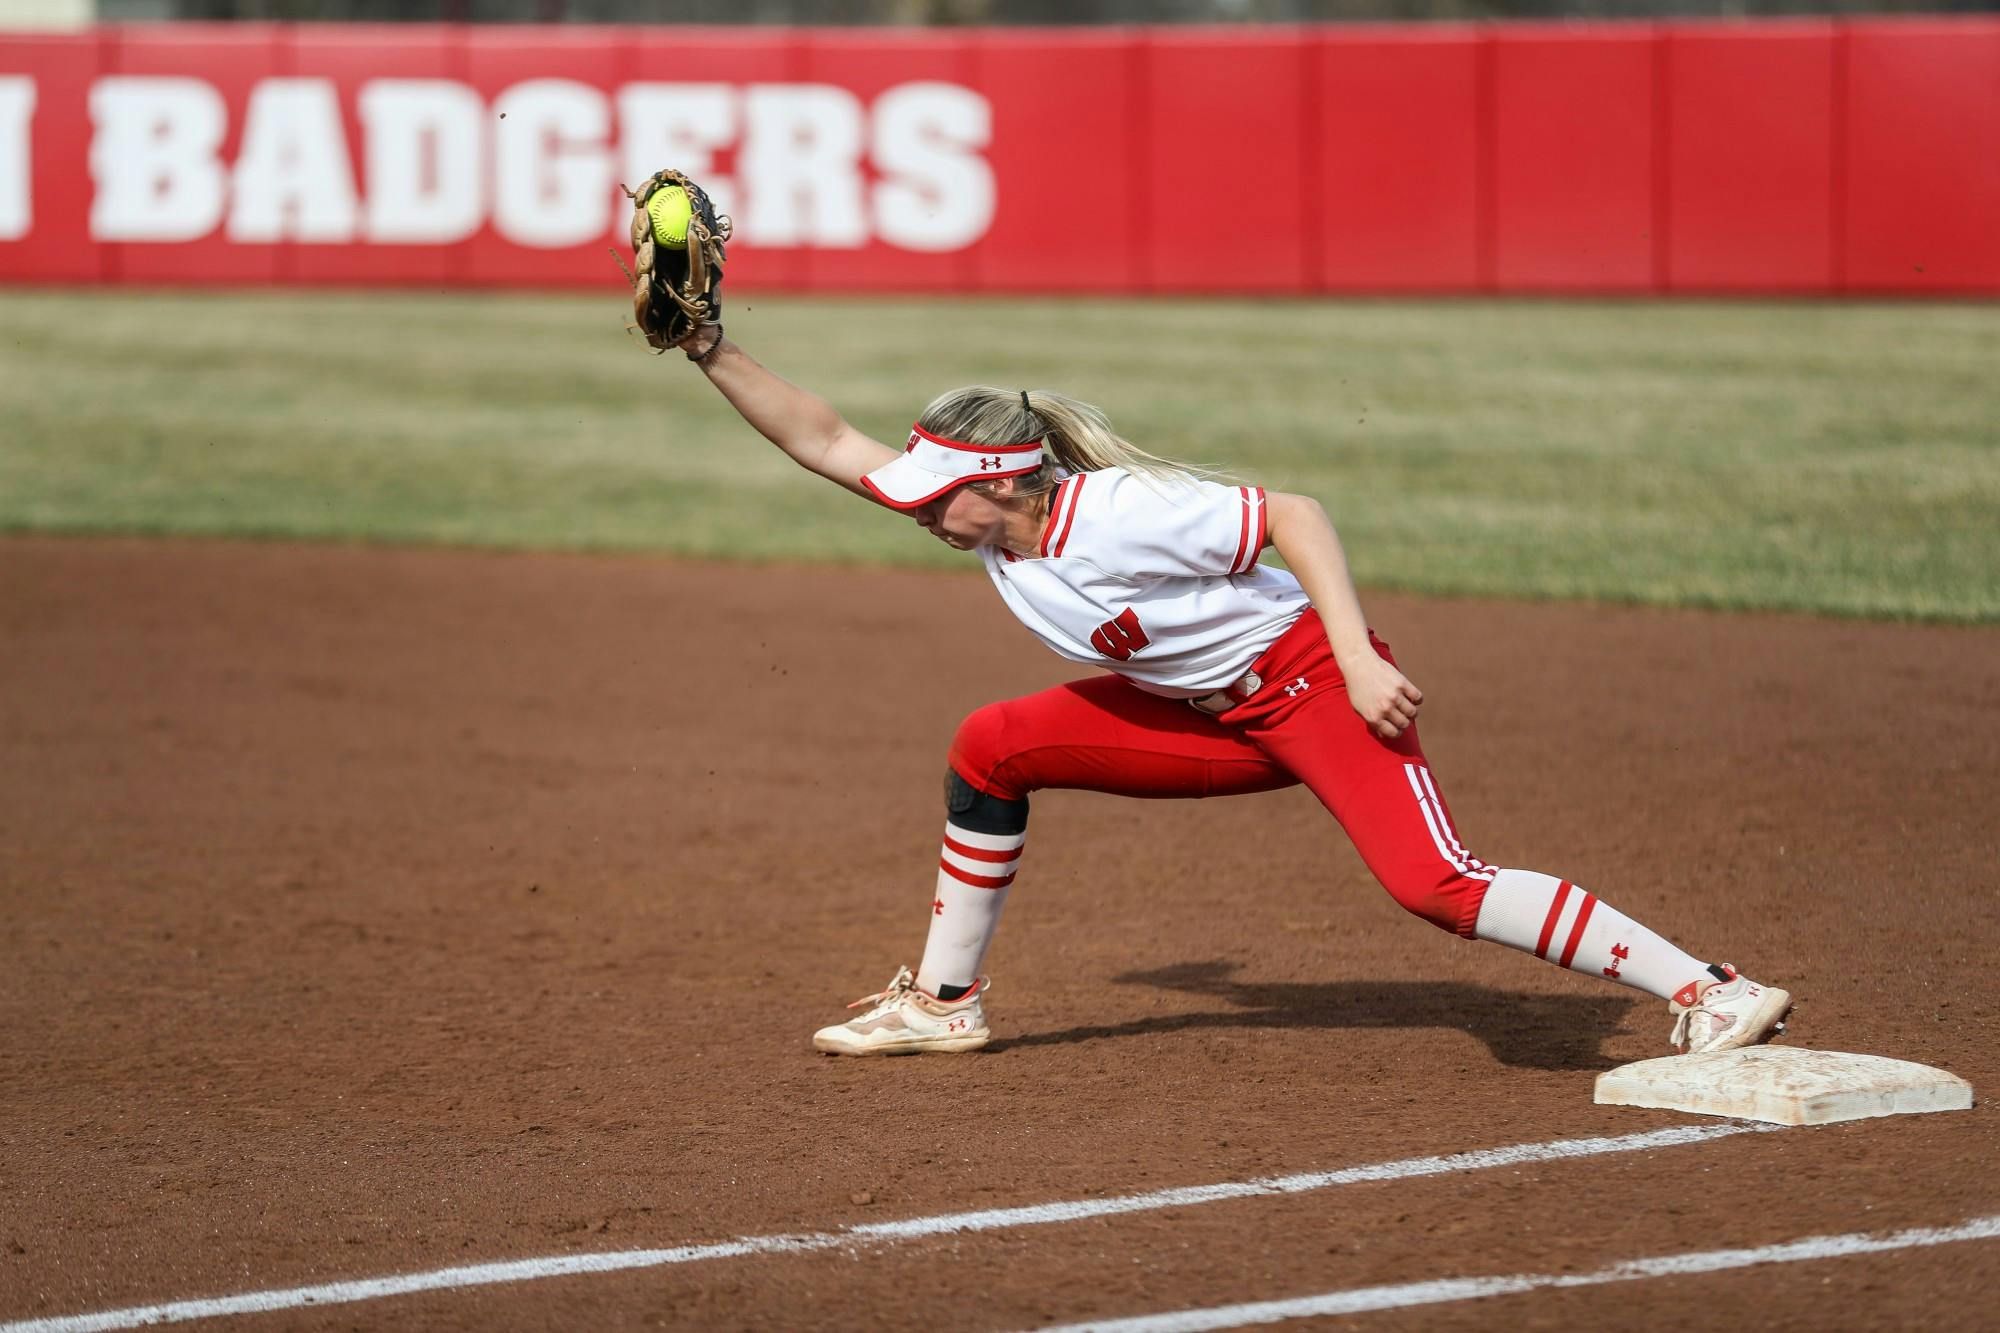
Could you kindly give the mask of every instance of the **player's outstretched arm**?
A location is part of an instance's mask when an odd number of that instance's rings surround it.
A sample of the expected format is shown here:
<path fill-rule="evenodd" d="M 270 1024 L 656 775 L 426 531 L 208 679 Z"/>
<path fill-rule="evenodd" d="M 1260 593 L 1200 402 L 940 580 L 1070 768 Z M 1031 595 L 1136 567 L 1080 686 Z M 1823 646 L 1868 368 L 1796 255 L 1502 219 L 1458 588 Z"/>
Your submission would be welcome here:
<path fill-rule="evenodd" d="M 803 467 L 861 496 L 874 499 L 860 484 L 861 476 L 894 460 L 898 452 L 856 430 L 824 399 L 791 383 L 762 366 L 724 335 L 719 325 L 704 325 L 680 344 L 692 356 L 696 356 L 709 379 L 749 424 Z"/>
<path fill-rule="evenodd" d="M 1392 740 L 1414 723 L 1423 695 L 1417 687 L 1374 651 L 1342 546 L 1324 507 L 1309 496 L 1273 492 L 1267 496 L 1267 539 L 1284 558 L 1320 616 L 1355 709 L 1378 735 Z"/>

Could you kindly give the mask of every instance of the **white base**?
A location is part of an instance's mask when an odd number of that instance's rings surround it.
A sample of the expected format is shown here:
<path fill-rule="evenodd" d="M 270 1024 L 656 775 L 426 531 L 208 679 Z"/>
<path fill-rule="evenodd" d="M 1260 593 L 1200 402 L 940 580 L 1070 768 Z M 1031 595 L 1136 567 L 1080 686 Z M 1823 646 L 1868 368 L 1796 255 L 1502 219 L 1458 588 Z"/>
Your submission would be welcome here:
<path fill-rule="evenodd" d="M 1768 1045 L 1695 1056 L 1671 1056 L 1632 1063 L 1601 1074 L 1595 1082 L 1595 1103 L 1656 1108 L 1798 1126 L 1902 1114 L 1969 1109 L 1973 1102 L 1971 1084 L 1947 1072 L 1915 1063 L 1874 1056 Z"/>

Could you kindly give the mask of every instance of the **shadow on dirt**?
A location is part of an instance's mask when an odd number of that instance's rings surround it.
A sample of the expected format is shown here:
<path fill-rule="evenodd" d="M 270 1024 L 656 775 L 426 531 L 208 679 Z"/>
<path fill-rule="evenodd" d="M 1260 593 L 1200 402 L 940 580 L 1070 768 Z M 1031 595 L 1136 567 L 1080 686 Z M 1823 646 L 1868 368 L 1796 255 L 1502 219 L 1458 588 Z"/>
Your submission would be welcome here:
<path fill-rule="evenodd" d="M 986 1049 L 994 1051 L 1208 1029 L 1246 1028 L 1319 1029 L 1443 1028 L 1464 1031 L 1482 1041 L 1502 1065 L 1550 1070 L 1602 1070 L 1619 1063 L 1603 1055 L 1601 1043 L 1625 1030 L 1627 1017 L 1643 1000 L 1625 991 L 1583 996 L 1522 993 L 1451 981 L 1345 981 L 1321 983 L 1266 983 L 1233 979 L 1236 963 L 1211 960 L 1123 974 L 1112 981 L 1225 999 L 1232 1006 L 1229 1010 L 1167 1015 L 1025 1035 L 995 1041 Z"/>

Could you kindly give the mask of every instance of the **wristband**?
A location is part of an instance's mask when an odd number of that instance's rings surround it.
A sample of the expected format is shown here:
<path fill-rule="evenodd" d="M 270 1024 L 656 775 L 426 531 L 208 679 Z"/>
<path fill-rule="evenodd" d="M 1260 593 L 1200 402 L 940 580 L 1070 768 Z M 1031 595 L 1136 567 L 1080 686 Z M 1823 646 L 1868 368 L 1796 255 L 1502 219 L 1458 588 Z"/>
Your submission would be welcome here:
<path fill-rule="evenodd" d="M 716 336 L 707 349 L 698 355 L 692 352 L 686 353 L 687 359 L 705 370 L 709 363 L 716 355 L 719 350 L 724 334 L 723 326 L 718 323 L 716 327 Z"/>

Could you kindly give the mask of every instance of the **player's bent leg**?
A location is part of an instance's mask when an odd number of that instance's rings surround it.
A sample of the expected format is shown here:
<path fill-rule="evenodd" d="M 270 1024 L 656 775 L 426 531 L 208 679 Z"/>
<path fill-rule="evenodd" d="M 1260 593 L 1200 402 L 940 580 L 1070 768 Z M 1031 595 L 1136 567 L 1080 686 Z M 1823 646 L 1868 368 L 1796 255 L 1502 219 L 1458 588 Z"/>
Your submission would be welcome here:
<path fill-rule="evenodd" d="M 1177 702 L 1146 694 L 1116 677 L 1099 677 L 986 706 L 969 715 L 953 738 L 946 777 L 947 823 L 927 944 L 917 986 L 947 1001 L 977 985 L 978 971 L 1025 847 L 1029 791 L 1052 788 L 1083 788 L 1149 797 L 1200 796 L 1289 785 L 1292 780 L 1243 738 Z"/>
<path fill-rule="evenodd" d="M 979 985 L 978 971 L 1025 848 L 1029 792 L 1046 789 L 1087 789 L 1141 797 L 1193 797 L 1267 790 L 1295 782 L 1242 736 L 1178 702 L 1145 693 L 1120 678 L 1103 675 L 979 708 L 962 723 L 951 745 L 946 780 L 948 818 L 927 944 L 917 986 L 947 1001 Z"/>
<path fill-rule="evenodd" d="M 1024 850 L 1029 792 L 1049 788 L 1083 788 L 1143 797 L 1191 797 L 1269 789 L 1294 782 L 1243 737 L 1177 702 L 1148 694 L 1110 676 L 1075 682 L 978 709 L 961 724 L 950 749 L 946 781 L 948 817 L 927 944 L 917 986 L 948 1001 L 978 985 L 978 970 Z"/>
<path fill-rule="evenodd" d="M 964 721 L 953 741 L 946 778 L 947 823 L 930 910 L 930 926 L 921 965 L 913 978 L 905 968 L 860 1018 L 816 1033 L 815 1047 L 839 1055 L 975 1050 L 989 1037 L 981 1002 L 991 983 L 979 973 L 1025 849 L 1029 791 L 1053 788 L 1089 789 L 1142 797 L 1196 797 L 1276 789 L 1297 782 L 1239 734 L 1174 701 L 1146 694 L 1120 679 L 1106 675 L 978 709 Z"/>

